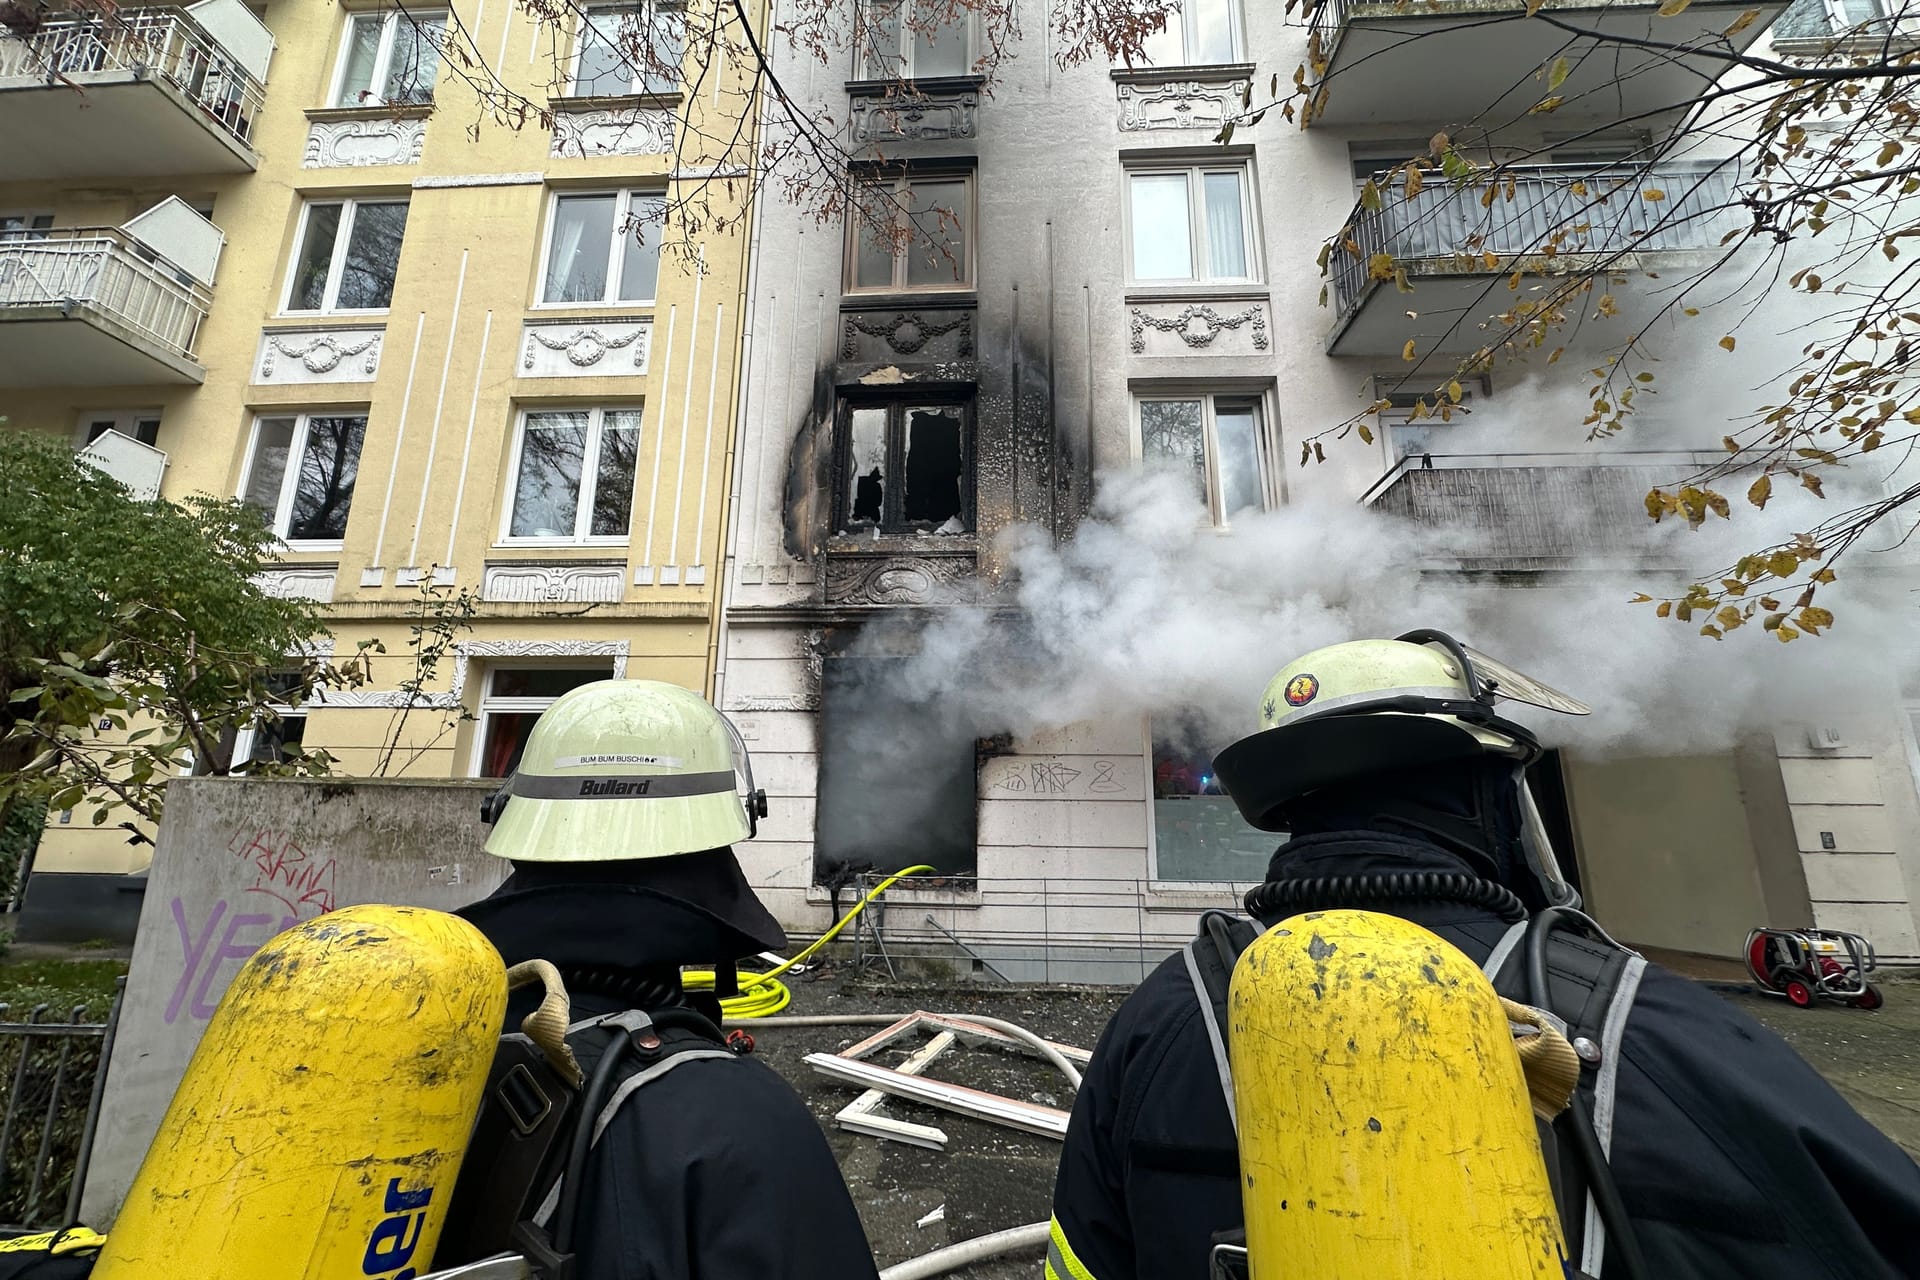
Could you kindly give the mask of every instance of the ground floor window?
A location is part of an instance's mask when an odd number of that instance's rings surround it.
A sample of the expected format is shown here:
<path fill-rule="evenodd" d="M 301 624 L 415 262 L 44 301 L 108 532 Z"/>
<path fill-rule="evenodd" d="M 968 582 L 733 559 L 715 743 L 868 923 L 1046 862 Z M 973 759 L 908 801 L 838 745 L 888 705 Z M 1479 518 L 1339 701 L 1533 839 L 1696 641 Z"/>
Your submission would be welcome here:
<path fill-rule="evenodd" d="M 1212 772 L 1212 747 L 1200 745 L 1207 739 L 1180 725 L 1155 725 L 1152 741 L 1153 782 L 1152 805 L 1155 880 L 1252 884 L 1263 881 L 1272 852 L 1287 838 L 1283 834 L 1261 831 L 1247 824 Z"/>
<path fill-rule="evenodd" d="M 901 697 L 888 676 L 901 659 L 829 656 L 823 670 L 815 849 L 815 882 L 833 884 L 864 870 L 893 871 L 912 864 L 928 864 L 944 875 L 969 876 L 976 870 L 978 737 L 954 713 Z"/>
<path fill-rule="evenodd" d="M 611 662 L 602 664 L 561 666 L 490 666 L 486 669 L 477 730 L 478 752 L 473 772 L 476 777 L 504 778 L 516 770 L 530 733 L 540 714 L 562 694 L 586 684 L 614 677 Z"/>

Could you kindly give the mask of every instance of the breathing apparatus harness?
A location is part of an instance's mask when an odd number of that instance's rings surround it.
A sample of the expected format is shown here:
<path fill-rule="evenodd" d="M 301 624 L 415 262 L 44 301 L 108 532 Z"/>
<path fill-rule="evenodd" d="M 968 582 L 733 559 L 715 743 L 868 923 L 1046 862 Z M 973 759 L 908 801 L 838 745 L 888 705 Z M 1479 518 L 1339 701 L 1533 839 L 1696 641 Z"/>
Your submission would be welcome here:
<path fill-rule="evenodd" d="M 1314 712 L 1313 718 L 1386 713 L 1450 717 L 1509 739 L 1521 809 L 1520 847 L 1548 906 L 1534 915 L 1512 889 L 1472 873 L 1426 871 L 1313 877 L 1265 882 L 1249 891 L 1243 903 L 1251 919 L 1208 911 L 1185 955 L 1232 1116 L 1233 1088 L 1225 1037 L 1230 979 L 1240 954 L 1260 935 L 1263 925 L 1306 912 L 1338 908 L 1384 909 L 1425 904 L 1457 904 L 1488 911 L 1511 926 L 1484 966 L 1500 993 L 1547 1013 L 1564 1031 L 1582 1062 L 1582 1083 L 1565 1112 L 1538 1124 L 1542 1148 L 1569 1245 L 1577 1249 L 1584 1276 L 1598 1274 L 1607 1245 L 1612 1245 L 1625 1280 L 1651 1280 L 1608 1164 L 1616 1075 L 1624 1024 L 1646 964 L 1580 910 L 1580 896 L 1564 879 L 1525 780 L 1525 770 L 1544 753 L 1533 731 L 1497 713 L 1495 697 L 1503 694 L 1551 706 L 1559 696 L 1520 675 L 1469 649 L 1444 632 L 1421 628 L 1396 637 L 1397 641 L 1441 647 L 1457 664 L 1469 695 L 1449 698 L 1412 690 Z M 1501 980 L 1515 949 L 1522 949 L 1524 964 L 1516 979 Z"/>

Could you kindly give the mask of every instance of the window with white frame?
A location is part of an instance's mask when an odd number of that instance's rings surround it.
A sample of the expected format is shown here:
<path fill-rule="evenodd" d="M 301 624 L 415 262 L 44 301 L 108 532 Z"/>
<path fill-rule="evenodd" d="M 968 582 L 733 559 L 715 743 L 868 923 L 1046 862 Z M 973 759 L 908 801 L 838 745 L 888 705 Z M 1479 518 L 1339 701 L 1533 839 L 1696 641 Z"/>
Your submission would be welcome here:
<path fill-rule="evenodd" d="M 1271 854 L 1287 837 L 1261 831 L 1246 823 L 1212 771 L 1212 751 L 1196 727 L 1177 722 L 1156 723 L 1151 727 L 1153 880 L 1250 884 L 1263 882 Z"/>
<path fill-rule="evenodd" d="M 1156 67 L 1213 65 L 1237 62 L 1241 59 L 1244 40 L 1239 0 L 1181 0 L 1178 11 L 1169 12 L 1165 28 L 1144 41 L 1144 51 L 1149 62 Z"/>
<path fill-rule="evenodd" d="M 1485 379 L 1461 379 L 1462 398 L 1458 405 L 1437 394 L 1435 387 L 1411 388 L 1405 375 L 1381 375 L 1375 379 L 1376 402 L 1384 401 L 1388 404 L 1374 413 L 1379 434 L 1385 440 L 1391 462 L 1396 462 L 1407 457 L 1448 452 L 1448 436 L 1468 422 L 1477 401 L 1486 395 Z"/>
<path fill-rule="evenodd" d="M 0 212 L 0 242 L 44 239 L 46 231 L 53 227 L 54 215 L 48 212 L 15 212 Z"/>
<path fill-rule="evenodd" d="M 1276 469 L 1258 394 L 1170 393 L 1138 394 L 1136 401 L 1142 456 L 1148 464 L 1172 467 L 1191 477 L 1194 495 L 1207 507 L 1213 524 L 1225 526 L 1235 514 L 1267 509 L 1272 503 Z"/>
<path fill-rule="evenodd" d="M 974 288 L 975 181 L 973 173 L 948 171 L 903 174 L 864 182 L 858 197 L 860 208 L 849 212 L 846 251 L 846 289 L 847 293 L 967 290 Z"/>
<path fill-rule="evenodd" d="M 1140 282 L 1245 282 L 1258 278 L 1258 256 L 1254 240 L 1249 175 L 1244 164 L 1179 168 L 1135 168 L 1128 171 L 1131 262 L 1131 279 Z"/>
<path fill-rule="evenodd" d="M 971 14 L 964 5 L 955 10 L 944 0 L 863 0 L 858 38 L 858 73 L 862 79 L 924 79 L 967 75 L 973 71 Z"/>
<path fill-rule="evenodd" d="M 272 672 L 267 677 L 269 692 L 273 699 L 263 714 L 250 725 L 237 733 L 230 759 L 232 767 L 237 770 L 243 765 L 270 765 L 284 763 L 302 754 L 308 714 L 305 704 L 295 706 L 281 699 L 301 686 L 301 678 L 298 672 Z"/>
<path fill-rule="evenodd" d="M 294 415 L 263 415 L 255 421 L 240 497 L 266 513 L 275 533 L 293 549 L 337 549 L 343 540 L 368 421 L 365 413 L 303 413 Z"/>
<path fill-rule="evenodd" d="M 588 666 L 491 666 L 486 670 L 477 726 L 474 777 L 505 778 L 517 768 L 530 733 L 540 714 L 563 694 L 588 683 L 612 678 L 614 673 L 611 661 Z"/>
<path fill-rule="evenodd" d="M 77 431 L 80 448 L 91 444 L 107 431 L 114 430 L 148 446 L 157 447 L 157 434 L 160 426 L 161 412 L 156 409 L 118 410 L 86 411 L 79 415 Z"/>
<path fill-rule="evenodd" d="M 339 63 L 329 104 L 336 107 L 418 105 L 432 102 L 448 17 L 446 11 L 393 9 L 349 14 Z"/>
<path fill-rule="evenodd" d="M 665 194 L 640 190 L 556 194 L 549 219 L 541 301 L 546 305 L 581 305 L 652 302 L 656 299 L 665 204 Z"/>
<path fill-rule="evenodd" d="M 598 408 L 523 411 L 515 442 L 511 485 L 503 521 L 502 541 L 615 545 L 627 542 L 642 416 L 640 407 Z"/>
<path fill-rule="evenodd" d="M 686 42 L 686 12 L 681 4 L 663 4 L 655 0 L 623 0 L 617 3 L 589 5 L 584 11 L 574 51 L 569 90 L 570 96 L 595 97 L 674 93 L 679 90 Z"/>
<path fill-rule="evenodd" d="M 333 201 L 310 201 L 303 207 L 284 308 L 287 313 L 321 313 L 385 310 L 390 304 L 409 211 L 408 200 L 349 199 Z"/>

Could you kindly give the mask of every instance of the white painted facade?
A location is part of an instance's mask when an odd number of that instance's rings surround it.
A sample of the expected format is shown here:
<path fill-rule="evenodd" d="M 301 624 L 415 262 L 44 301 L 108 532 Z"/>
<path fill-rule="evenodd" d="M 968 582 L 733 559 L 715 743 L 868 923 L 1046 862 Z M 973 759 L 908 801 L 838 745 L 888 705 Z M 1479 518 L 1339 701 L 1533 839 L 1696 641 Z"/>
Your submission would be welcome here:
<path fill-rule="evenodd" d="M 894 606 L 937 606 L 946 584 L 916 556 L 953 550 L 923 536 L 845 588 L 828 517 L 806 514 L 831 501 L 832 466 L 809 470 L 839 396 L 916 377 L 914 357 L 979 365 L 981 420 L 1006 408 L 988 382 L 1011 372 L 1013 405 L 1000 447 L 1022 439 L 1020 396 L 1042 397 L 1047 428 L 1075 475 L 1038 496 L 982 425 L 979 474 L 1015 468 L 1011 496 L 979 503 L 980 577 L 992 577 L 988 535 L 1016 520 L 1071 527 L 1061 503 L 1084 496 L 1086 472 L 1136 464 L 1142 454 L 1138 405 L 1143 397 L 1207 393 L 1257 409 L 1268 504 L 1332 492 L 1359 501 L 1396 463 L 1392 434 L 1330 450 L 1323 466 L 1295 467 L 1302 439 L 1364 406 L 1417 327 L 1368 314 L 1348 324 L 1321 302 L 1313 252 L 1354 210 L 1356 164 L 1413 155 L 1433 132 L 1432 120 L 1395 117 L 1390 82 L 1371 110 L 1303 131 L 1274 114 L 1217 146 L 1218 123 L 1251 79 L 1258 99 L 1275 71 L 1284 85 L 1304 57 L 1306 30 L 1268 3 L 1233 0 L 1234 61 L 1146 72 L 1055 65 L 1038 15 L 992 93 L 937 112 L 932 133 L 887 143 L 889 159 L 961 161 L 976 175 L 975 289 L 869 300 L 845 292 L 843 236 L 769 200 L 758 216 L 717 696 L 746 736 L 774 813 L 739 853 L 755 887 L 797 932 L 821 926 L 832 894 L 815 882 L 814 847 L 824 635 Z M 1595 909 L 1631 942 L 1731 955 L 1751 925 L 1814 923 L 1865 931 L 1886 958 L 1920 959 L 1920 799 L 1916 799 L 1920 690 L 1908 702 L 1834 726 L 1781 725 L 1764 749 L 1747 740 L 1714 757 L 1567 764 L 1570 818 Z M 976 883 L 962 890 L 890 894 L 886 933 L 965 960 L 943 929 L 1010 975 L 1130 982 L 1191 934 L 1200 909 L 1234 906 L 1245 885 L 1170 878 L 1156 848 L 1150 727 L 1133 716 L 1030 735 L 979 767 Z M 1212 284 L 1143 283 L 1130 277 L 1130 173 L 1241 171 L 1251 228 L 1246 278 Z M 1647 792 L 1682 774 L 1696 790 L 1666 797 L 1676 822 L 1700 806 L 1724 817 L 1702 854 L 1654 848 Z M 826 67 L 783 46 L 777 55 L 784 83 L 847 119 L 852 68 Z M 1563 133 L 1581 122 L 1525 115 L 1498 143 L 1540 148 L 1546 119 Z M 968 317 L 959 339 L 926 335 L 953 314 Z M 1498 68 L 1509 49 L 1488 39 L 1475 66 Z M 1716 448 L 1723 427 L 1705 423 L 1690 447 Z M 938 105 L 965 94 L 963 84 L 933 93 Z M 1482 73 L 1446 73 L 1457 88 Z"/>

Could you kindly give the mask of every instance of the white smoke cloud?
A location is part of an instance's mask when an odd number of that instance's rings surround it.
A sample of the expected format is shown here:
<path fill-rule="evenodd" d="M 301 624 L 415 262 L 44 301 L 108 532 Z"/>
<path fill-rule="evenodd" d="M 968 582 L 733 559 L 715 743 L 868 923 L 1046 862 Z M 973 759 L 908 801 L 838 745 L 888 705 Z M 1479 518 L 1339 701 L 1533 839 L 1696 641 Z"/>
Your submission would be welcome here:
<path fill-rule="evenodd" d="M 1167 473 L 1128 471 L 1103 475 L 1092 511 L 1071 542 L 1056 547 L 1043 530 L 1016 527 L 1003 533 L 997 549 L 1011 569 L 1004 595 L 985 606 L 949 611 L 921 629 L 892 677 L 900 697 L 963 708 L 966 720 L 1025 734 L 1091 720 L 1144 715 L 1197 721 L 1198 746 L 1217 747 L 1253 729 L 1261 691 L 1275 670 L 1306 651 L 1353 638 L 1388 637 L 1418 627 L 1436 627 L 1594 705 L 1595 715 L 1582 720 L 1518 709 L 1548 740 L 1598 753 L 1679 754 L 1725 748 L 1743 731 L 1873 710 L 1918 669 L 1911 600 L 1876 596 L 1864 555 L 1841 564 L 1842 579 L 1822 597 L 1839 617 L 1832 631 L 1783 644 L 1751 624 L 1719 643 L 1630 600 L 1636 591 L 1674 590 L 1681 578 L 1599 558 L 1530 587 L 1454 573 L 1487 549 L 1479 532 L 1404 524 L 1344 498 L 1301 496 L 1280 511 L 1237 517 L 1229 534 L 1202 525 L 1188 482 Z M 1688 573 L 1712 571 L 1835 510 L 1847 499 L 1830 484 L 1827 503 L 1789 490 L 1762 512 L 1745 508 L 1696 532 L 1670 520 L 1647 532 L 1662 561 Z M 1547 392 L 1528 391 L 1477 413 L 1474 430 L 1505 445 L 1566 409 Z M 1567 521 L 1646 523 L 1638 509 L 1565 515 Z M 1728 495 L 1739 503 L 1745 478 Z"/>

